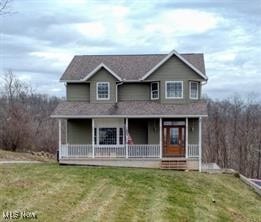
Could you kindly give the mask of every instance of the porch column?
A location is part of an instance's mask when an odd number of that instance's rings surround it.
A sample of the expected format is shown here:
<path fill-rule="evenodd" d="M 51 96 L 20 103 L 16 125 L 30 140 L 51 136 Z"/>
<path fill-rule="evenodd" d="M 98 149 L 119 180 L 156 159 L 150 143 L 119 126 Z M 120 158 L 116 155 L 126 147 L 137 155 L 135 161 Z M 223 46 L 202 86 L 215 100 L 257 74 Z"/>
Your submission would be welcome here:
<path fill-rule="evenodd" d="M 186 126 L 186 130 L 185 137 L 186 135 L 185 140 L 185 157 L 188 158 L 188 118 L 186 118 L 186 123 L 184 124 L 186 124 L 185 128 Z"/>
<path fill-rule="evenodd" d="M 128 158 L 128 118 L 126 118 L 125 131 L 125 142 L 126 154 L 126 158 Z"/>
<path fill-rule="evenodd" d="M 95 122 L 93 117 L 92 120 L 92 158 L 95 158 L 95 149 L 94 136 Z"/>
<path fill-rule="evenodd" d="M 203 118 L 199 117 L 199 145 L 198 143 L 199 147 L 199 170 L 201 173 L 202 167 L 202 119 Z"/>
<path fill-rule="evenodd" d="M 162 118 L 160 118 L 159 121 L 159 129 L 160 127 L 159 132 L 160 136 L 159 134 L 160 146 L 160 159 L 162 159 Z"/>
<path fill-rule="evenodd" d="M 61 159 L 62 153 L 61 146 L 62 148 L 61 135 L 61 119 L 58 119 L 58 124 L 59 134 L 58 139 L 59 137 L 59 161 Z"/>

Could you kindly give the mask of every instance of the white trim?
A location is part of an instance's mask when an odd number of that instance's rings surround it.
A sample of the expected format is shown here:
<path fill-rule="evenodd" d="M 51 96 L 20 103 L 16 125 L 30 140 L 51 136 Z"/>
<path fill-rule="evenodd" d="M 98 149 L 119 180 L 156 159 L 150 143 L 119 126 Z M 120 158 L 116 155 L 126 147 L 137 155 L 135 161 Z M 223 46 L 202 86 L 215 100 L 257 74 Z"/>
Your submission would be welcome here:
<path fill-rule="evenodd" d="M 125 139 L 126 153 L 126 158 L 128 158 L 128 138 L 129 140 L 128 135 L 128 118 L 126 118 L 126 121 L 125 128 L 126 126 L 125 131 Z"/>
<path fill-rule="evenodd" d="M 122 145 L 121 143 L 120 145 L 120 128 L 122 128 L 123 130 L 124 126 L 98 126 L 96 127 L 94 127 L 94 129 L 96 128 L 96 144 L 93 145 L 98 146 L 118 146 L 123 145 L 124 147 L 124 140 Z M 102 128 L 116 128 L 116 144 L 100 144 L 99 135 L 99 133 L 100 129 L 104 129 Z"/>
<path fill-rule="evenodd" d="M 110 74 L 120 81 L 122 81 L 122 80 L 118 75 L 105 65 L 105 64 L 102 63 L 99 65 L 92 71 L 88 74 L 82 79 L 81 80 L 81 81 L 85 81 L 87 80 L 100 70 L 102 68 L 106 69 Z"/>
<path fill-rule="evenodd" d="M 159 121 L 159 128 L 160 126 L 159 132 L 160 136 L 159 134 L 160 144 L 160 159 L 162 159 L 162 147 L 163 149 L 162 142 L 162 118 L 160 118 Z"/>
<path fill-rule="evenodd" d="M 183 81 L 179 80 L 180 81 L 165 81 L 165 99 L 183 99 L 183 96 L 184 92 L 183 94 L 184 89 L 183 85 Z M 182 91 L 180 92 L 182 92 L 181 97 L 168 97 L 167 94 L 167 84 L 169 83 L 181 83 L 181 85 Z"/>
<path fill-rule="evenodd" d="M 199 117 L 199 170 L 201 173 L 202 169 L 202 119 L 203 118 Z"/>
<path fill-rule="evenodd" d="M 110 82 L 96 82 L 96 100 L 110 100 Z M 99 98 L 98 93 L 98 85 L 101 84 L 107 84 L 108 86 L 108 98 Z"/>
<path fill-rule="evenodd" d="M 96 120 L 92 119 L 92 158 L 95 158 L 95 150 L 93 149 L 95 149 L 94 134 L 95 125 L 95 121 Z M 96 135 L 96 142 L 98 138 L 97 139 L 97 134 Z M 96 132 L 97 133 L 97 130 Z"/>
<path fill-rule="evenodd" d="M 199 83 L 196 81 L 189 81 L 189 98 L 193 100 L 198 100 L 199 98 Z M 191 97 L 191 85 L 192 83 L 196 83 L 197 85 L 197 97 L 195 98 Z"/>
<path fill-rule="evenodd" d="M 195 117 L 208 117 L 208 115 L 51 115 L 51 118 L 81 118 L 85 119 L 98 118 L 128 118 L 159 118 L 161 117 L 166 118 L 178 118 Z"/>
<path fill-rule="evenodd" d="M 62 154 L 61 151 L 62 146 L 61 135 L 61 119 L 58 119 L 58 126 L 59 134 L 58 132 L 59 144 L 59 160 L 60 160 L 62 155 L 60 154 Z"/>
<path fill-rule="evenodd" d="M 186 137 L 185 140 L 186 138 L 185 145 L 185 151 L 186 149 L 185 154 L 186 158 L 188 158 L 188 118 L 186 118 L 186 127 L 185 125 L 186 129 L 186 134 L 185 132 Z"/>
<path fill-rule="evenodd" d="M 172 51 L 162 60 L 148 72 L 140 79 L 143 80 L 144 80 L 160 67 L 162 65 L 174 55 L 176 56 L 183 62 L 193 70 L 204 79 L 206 80 L 208 79 L 206 75 L 205 75 L 193 65 L 189 62 L 177 52 L 174 50 Z"/>
<path fill-rule="evenodd" d="M 150 85 L 151 96 L 151 100 L 158 100 L 159 98 L 160 89 L 159 88 L 159 82 L 151 82 Z M 157 91 L 158 93 L 157 98 L 153 98 L 152 84 L 157 84 Z"/>

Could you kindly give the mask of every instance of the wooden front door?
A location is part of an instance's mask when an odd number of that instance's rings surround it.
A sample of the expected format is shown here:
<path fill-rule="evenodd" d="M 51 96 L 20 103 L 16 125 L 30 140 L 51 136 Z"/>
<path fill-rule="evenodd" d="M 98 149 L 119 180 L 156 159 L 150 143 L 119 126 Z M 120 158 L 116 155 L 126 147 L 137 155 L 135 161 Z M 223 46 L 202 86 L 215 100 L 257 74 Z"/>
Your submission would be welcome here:
<path fill-rule="evenodd" d="M 185 155 L 185 126 L 163 126 L 163 155 L 166 157 L 184 157 Z"/>

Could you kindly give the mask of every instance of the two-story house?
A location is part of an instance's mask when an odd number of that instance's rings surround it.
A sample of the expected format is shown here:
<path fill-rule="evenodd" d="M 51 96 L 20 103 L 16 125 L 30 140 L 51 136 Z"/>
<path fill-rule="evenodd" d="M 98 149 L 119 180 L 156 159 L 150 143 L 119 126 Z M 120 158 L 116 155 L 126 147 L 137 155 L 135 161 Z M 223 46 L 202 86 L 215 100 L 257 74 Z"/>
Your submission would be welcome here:
<path fill-rule="evenodd" d="M 201 99 L 202 85 L 207 82 L 204 65 L 203 54 L 181 54 L 173 51 L 168 54 L 120 55 L 89 55 L 75 56 L 65 71 L 60 80 L 66 84 L 66 101 L 61 102 L 51 116 L 59 119 L 59 163 L 66 164 L 106 165 L 117 166 L 146 167 L 155 167 L 185 169 L 201 169 L 201 124 L 202 118 L 207 116 L 206 104 Z M 65 137 L 62 141 L 61 119 L 66 120 Z"/>

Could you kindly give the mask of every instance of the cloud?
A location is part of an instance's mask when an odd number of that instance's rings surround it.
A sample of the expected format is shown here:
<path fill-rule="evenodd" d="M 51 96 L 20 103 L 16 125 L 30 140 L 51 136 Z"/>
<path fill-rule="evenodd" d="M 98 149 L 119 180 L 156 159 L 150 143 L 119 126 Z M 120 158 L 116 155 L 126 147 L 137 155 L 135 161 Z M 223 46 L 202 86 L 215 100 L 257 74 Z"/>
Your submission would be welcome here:
<path fill-rule="evenodd" d="M 260 1 L 252 1 L 251 4 L 245 1 L 224 1 L 212 0 L 196 1 L 192 0 L 178 1 L 167 0 L 159 1 L 154 0 L 148 1 L 91 1 L 81 0 L 71 1 L 48 0 L 44 1 L 12 1 L 12 9 L 17 12 L 9 16 L 0 17 L 1 34 L 0 49 L 0 56 L 1 60 L 0 67 L 2 71 L 10 68 L 14 70 L 20 78 L 31 82 L 39 92 L 46 92 L 57 95 L 63 95 L 64 86 L 58 83 L 58 79 L 67 66 L 74 54 L 122 54 L 170 52 L 173 48 L 180 52 L 203 52 L 205 56 L 206 66 L 209 82 L 204 88 L 207 93 L 213 97 L 224 97 L 238 91 L 246 93 L 252 91 L 258 92 L 261 81 L 261 67 L 260 60 L 261 34 L 260 26 L 261 20 L 261 6 Z"/>

